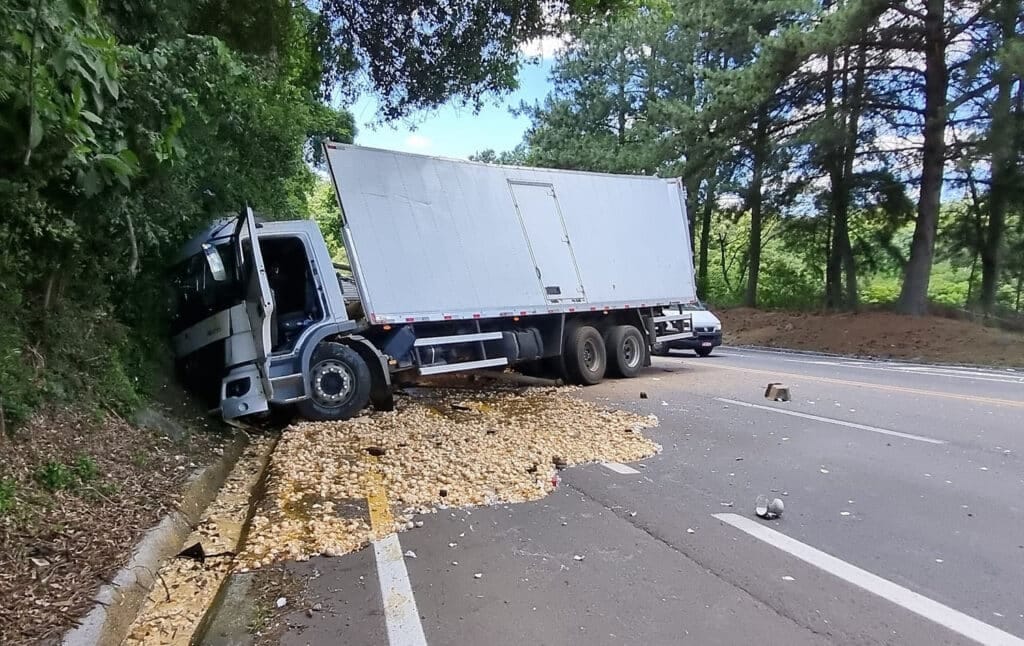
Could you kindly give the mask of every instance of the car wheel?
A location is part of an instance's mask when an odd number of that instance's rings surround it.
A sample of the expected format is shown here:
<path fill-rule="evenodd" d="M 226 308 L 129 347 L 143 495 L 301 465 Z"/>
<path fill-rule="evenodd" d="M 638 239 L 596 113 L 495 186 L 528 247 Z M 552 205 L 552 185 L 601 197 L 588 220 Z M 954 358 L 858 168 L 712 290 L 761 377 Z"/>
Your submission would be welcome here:
<path fill-rule="evenodd" d="M 565 367 L 572 380 L 583 385 L 593 385 L 599 383 L 605 375 L 607 368 L 607 353 L 604 341 L 597 329 L 591 326 L 570 327 L 567 333 L 564 350 Z"/>
<path fill-rule="evenodd" d="M 340 343 L 324 342 L 317 346 L 311 359 L 308 372 L 310 385 L 309 397 L 297 403 L 298 412 L 306 419 L 317 421 L 328 421 L 349 419 L 363 409 L 370 399 L 371 379 L 369 368 L 363 358 L 354 350 Z"/>
<path fill-rule="evenodd" d="M 634 377 L 638 375 L 644 363 L 645 344 L 643 337 L 638 329 L 631 325 L 620 325 L 609 328 L 604 337 L 605 345 L 609 360 L 608 370 L 615 376 L 627 378 Z"/>
<path fill-rule="evenodd" d="M 698 357 L 705 357 L 709 356 L 712 352 L 713 348 L 709 347 L 699 347 L 695 349 L 695 351 Z"/>

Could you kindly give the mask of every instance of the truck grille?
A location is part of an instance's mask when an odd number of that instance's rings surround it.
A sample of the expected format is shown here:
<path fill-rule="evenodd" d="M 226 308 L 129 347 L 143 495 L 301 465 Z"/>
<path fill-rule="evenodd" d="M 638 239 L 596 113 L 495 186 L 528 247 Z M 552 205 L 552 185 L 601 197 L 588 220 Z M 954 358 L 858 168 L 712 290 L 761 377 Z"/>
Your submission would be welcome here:
<path fill-rule="evenodd" d="M 708 333 L 714 332 L 714 328 L 711 326 L 700 326 L 695 328 L 695 332 Z"/>

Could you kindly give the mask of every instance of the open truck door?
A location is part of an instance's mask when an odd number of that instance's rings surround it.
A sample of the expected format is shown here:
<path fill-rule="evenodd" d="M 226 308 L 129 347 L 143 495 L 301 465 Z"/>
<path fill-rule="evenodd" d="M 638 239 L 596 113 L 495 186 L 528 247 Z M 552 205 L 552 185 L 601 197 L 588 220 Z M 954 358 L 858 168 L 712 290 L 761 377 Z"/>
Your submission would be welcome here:
<path fill-rule="evenodd" d="M 274 301 L 258 240 L 257 224 L 251 208 L 246 206 L 239 216 L 233 236 L 236 276 L 245 301 L 231 308 L 230 316 L 231 334 L 228 351 L 229 365 L 235 365 L 223 380 L 221 390 L 221 415 L 227 421 L 240 417 L 269 410 L 269 402 L 273 395 L 273 387 L 270 377 L 270 354 L 272 346 L 272 333 Z"/>
<path fill-rule="evenodd" d="M 251 328 L 255 349 L 256 363 L 263 389 L 265 398 L 269 400 L 273 397 L 273 386 L 270 380 L 270 354 L 272 346 L 272 332 L 274 301 L 258 240 L 257 225 L 251 208 L 246 206 L 240 218 L 238 239 L 241 253 L 237 254 L 242 264 L 242 278 L 246 283 L 246 310 Z"/>

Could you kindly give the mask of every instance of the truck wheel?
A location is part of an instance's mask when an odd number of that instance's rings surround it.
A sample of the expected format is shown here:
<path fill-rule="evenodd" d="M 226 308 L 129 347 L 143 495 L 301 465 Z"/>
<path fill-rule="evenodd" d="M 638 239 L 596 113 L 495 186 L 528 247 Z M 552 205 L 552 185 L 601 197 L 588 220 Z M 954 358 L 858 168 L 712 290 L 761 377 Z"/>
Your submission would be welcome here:
<path fill-rule="evenodd" d="M 593 385 L 599 383 L 604 377 L 607 367 L 607 354 L 604 341 L 598 330 L 590 326 L 581 326 L 568 329 L 565 343 L 564 356 L 567 371 L 572 380 L 583 385 Z"/>
<path fill-rule="evenodd" d="M 635 326 L 629 325 L 612 326 L 606 333 L 604 338 L 609 360 L 608 370 L 612 374 L 619 377 L 630 378 L 637 376 L 642 368 L 644 360 L 645 344 L 641 333 Z"/>
<path fill-rule="evenodd" d="M 371 376 L 367 364 L 357 352 L 343 344 L 331 342 L 322 342 L 314 351 L 309 365 L 310 396 L 297 404 L 299 412 L 306 419 L 317 421 L 343 420 L 352 417 L 364 408 L 369 401 L 371 388 Z"/>

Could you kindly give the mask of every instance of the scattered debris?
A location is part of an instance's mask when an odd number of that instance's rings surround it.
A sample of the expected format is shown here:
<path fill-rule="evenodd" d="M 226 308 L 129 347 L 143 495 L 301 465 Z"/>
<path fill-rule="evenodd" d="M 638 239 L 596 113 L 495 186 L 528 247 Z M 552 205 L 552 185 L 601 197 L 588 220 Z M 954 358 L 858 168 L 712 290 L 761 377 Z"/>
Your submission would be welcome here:
<path fill-rule="evenodd" d="M 573 557 L 575 561 L 583 561 L 585 557 L 586 556 L 577 554 Z"/>
<path fill-rule="evenodd" d="M 694 534 L 695 532 L 695 530 L 691 528 L 687 528 L 687 530 L 686 530 L 688 534 Z"/>
<path fill-rule="evenodd" d="M 935 562 L 940 564 L 944 562 L 944 560 L 940 558 L 936 558 L 935 561 Z"/>
<path fill-rule="evenodd" d="M 449 542 L 448 545 L 449 548 L 455 548 L 457 545 L 457 543 L 455 542 Z"/>
<path fill-rule="evenodd" d="M 416 559 L 417 557 L 416 553 L 412 550 L 407 550 L 404 554 L 405 557 Z"/>
<path fill-rule="evenodd" d="M 424 521 L 415 521 L 414 526 L 417 528 L 421 528 L 425 525 Z"/>
<path fill-rule="evenodd" d="M 661 449 L 640 432 L 657 424 L 657 418 L 624 411 L 609 411 L 570 395 L 571 388 L 514 388 L 490 383 L 486 389 L 442 387 L 419 389 L 398 400 L 395 411 L 370 413 L 344 422 L 300 422 L 285 429 L 271 459 L 265 504 L 254 516 L 248 538 L 239 558 L 241 567 L 252 569 L 283 560 L 303 560 L 317 554 L 342 555 L 362 547 L 379 535 L 362 515 L 343 514 L 343 501 L 365 499 L 372 487 L 383 488 L 399 531 L 418 526 L 410 517 L 440 507 L 459 507 L 539 500 L 559 486 L 558 467 L 593 462 L 634 462 L 654 455 Z M 366 447 L 388 447 L 384 455 L 372 457 Z M 497 429 L 497 434 L 487 435 L 486 429 Z"/>
<path fill-rule="evenodd" d="M 375 446 L 370 446 L 366 448 L 366 452 L 372 456 L 377 457 L 382 457 L 386 455 L 386 451 L 383 447 Z"/>
<path fill-rule="evenodd" d="M 482 573 L 476 573 L 473 575 L 475 579 L 481 579 L 483 575 Z"/>
<path fill-rule="evenodd" d="M 639 393 L 640 399 L 648 399 L 648 396 L 646 392 L 642 391 Z"/>
<path fill-rule="evenodd" d="M 782 580 L 787 581 L 795 581 L 795 578 L 789 575 L 786 575 L 782 577 Z"/>
<path fill-rule="evenodd" d="M 769 501 L 768 497 L 764 495 L 758 495 L 755 502 L 755 514 L 761 518 L 772 519 L 780 517 L 784 510 L 784 504 L 782 500 L 778 498 Z"/>
<path fill-rule="evenodd" d="M 847 511 L 843 510 L 845 511 L 841 511 L 840 514 L 842 516 L 850 516 L 851 514 L 851 512 Z"/>
<path fill-rule="evenodd" d="M 764 398 L 775 401 L 790 401 L 791 399 L 789 388 L 781 383 L 771 382 L 767 386 L 765 391 Z"/>
<path fill-rule="evenodd" d="M 829 470 L 823 467 L 822 466 L 819 470 L 820 473 L 824 474 L 828 474 L 830 473 Z"/>
<path fill-rule="evenodd" d="M 287 599 L 284 597 L 279 597 L 276 601 L 276 607 L 280 609 L 284 607 L 287 603 Z"/>
<path fill-rule="evenodd" d="M 730 507 L 730 508 L 734 506 L 734 502 L 730 501 L 728 502 L 720 502 L 720 506 L 725 507 Z"/>

